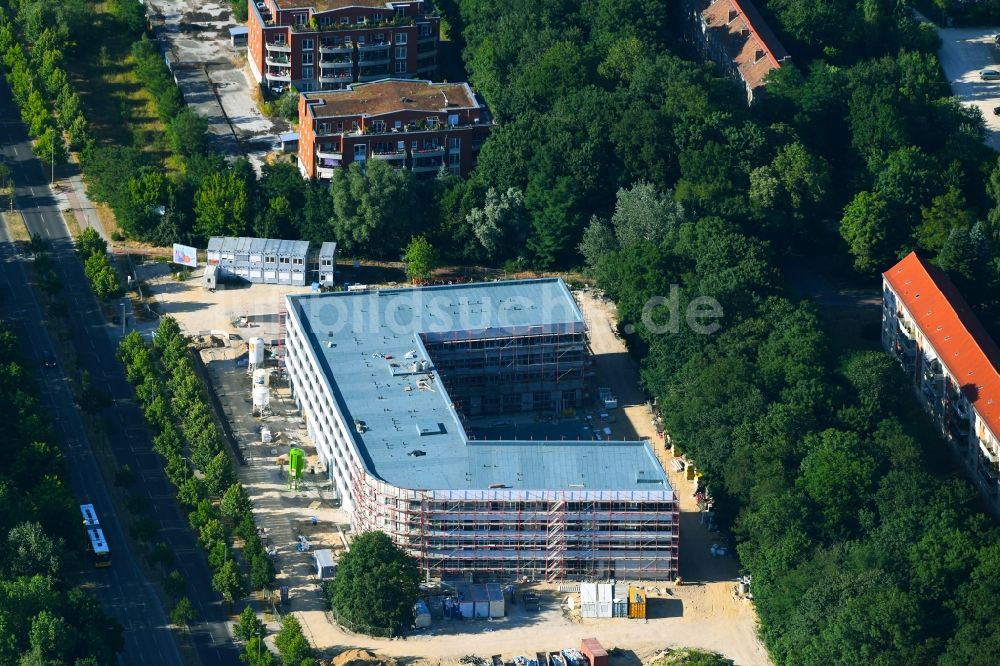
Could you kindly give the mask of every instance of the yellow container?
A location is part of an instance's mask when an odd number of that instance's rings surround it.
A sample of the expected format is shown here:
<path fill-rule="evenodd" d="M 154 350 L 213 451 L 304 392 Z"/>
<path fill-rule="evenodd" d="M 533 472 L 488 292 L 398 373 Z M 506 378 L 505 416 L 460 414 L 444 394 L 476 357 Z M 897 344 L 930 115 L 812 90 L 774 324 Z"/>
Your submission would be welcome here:
<path fill-rule="evenodd" d="M 647 601 L 646 592 L 641 588 L 630 585 L 628 593 L 629 619 L 646 619 L 647 607 Z"/>
<path fill-rule="evenodd" d="M 695 476 L 695 469 L 693 465 L 689 464 L 685 468 L 686 476 L 686 480 L 694 480 Z"/>

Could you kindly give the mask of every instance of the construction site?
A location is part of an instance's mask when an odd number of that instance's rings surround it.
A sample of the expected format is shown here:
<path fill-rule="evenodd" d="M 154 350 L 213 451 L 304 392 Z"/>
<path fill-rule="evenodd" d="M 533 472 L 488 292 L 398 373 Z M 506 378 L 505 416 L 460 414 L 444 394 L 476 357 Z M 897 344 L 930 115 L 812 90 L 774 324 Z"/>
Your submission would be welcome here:
<path fill-rule="evenodd" d="M 678 574 L 679 505 L 662 467 L 648 441 L 607 441 L 595 428 L 536 439 L 471 439 L 466 431 L 474 417 L 522 417 L 526 414 L 568 415 L 587 401 L 596 400 L 587 383 L 591 366 L 584 319 L 562 279 L 541 279 L 412 289 L 289 295 L 277 349 L 321 464 L 351 517 L 352 531 L 382 530 L 418 560 L 426 577 L 548 581 L 586 579 L 674 580 Z"/>

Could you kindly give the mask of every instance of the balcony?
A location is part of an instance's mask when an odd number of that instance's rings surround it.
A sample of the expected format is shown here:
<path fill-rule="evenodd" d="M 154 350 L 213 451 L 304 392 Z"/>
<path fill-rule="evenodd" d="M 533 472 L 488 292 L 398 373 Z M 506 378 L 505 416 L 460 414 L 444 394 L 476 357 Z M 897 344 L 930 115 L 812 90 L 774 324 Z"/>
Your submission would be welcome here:
<path fill-rule="evenodd" d="M 418 37 L 418 43 L 422 43 L 433 42 L 436 40 L 436 36 L 434 32 L 431 32 L 427 34 L 420 34 Z"/>
<path fill-rule="evenodd" d="M 318 167 L 316 172 L 319 179 L 325 180 L 329 180 L 333 178 L 334 168 Z"/>
<path fill-rule="evenodd" d="M 269 71 L 265 73 L 265 77 L 270 81 L 283 82 L 291 82 L 290 70 L 278 70 L 276 71 Z"/>
<path fill-rule="evenodd" d="M 271 55 L 269 54 L 265 56 L 265 64 L 274 67 L 288 67 L 290 60 L 288 56 L 280 54 L 276 55 Z"/>
<path fill-rule="evenodd" d="M 358 47 L 359 52 L 364 53 L 380 49 L 387 51 L 390 44 L 385 41 L 380 42 L 363 44 L 359 44 Z"/>
<path fill-rule="evenodd" d="M 350 69 L 344 69 L 342 70 L 322 70 L 318 78 L 319 82 L 350 82 L 353 77 Z"/>
<path fill-rule="evenodd" d="M 320 66 L 345 66 L 350 67 L 353 61 L 350 55 L 339 55 L 335 56 L 320 57 Z"/>
<path fill-rule="evenodd" d="M 439 163 L 434 165 L 416 165 L 412 166 L 411 171 L 415 173 L 419 173 L 436 172 L 440 170 L 442 165 Z"/>
<path fill-rule="evenodd" d="M 351 43 L 340 46 L 320 46 L 319 51 L 321 55 L 334 55 L 349 54 L 353 52 L 353 47 Z"/>
<path fill-rule="evenodd" d="M 288 44 L 280 43 L 274 43 L 266 42 L 265 45 L 266 50 L 270 52 L 283 53 L 291 53 L 291 48 Z"/>
<path fill-rule="evenodd" d="M 415 158 L 424 158 L 443 157 L 445 151 L 444 146 L 437 146 L 435 147 L 429 147 L 413 150 L 412 153 Z"/>
<path fill-rule="evenodd" d="M 382 160 L 404 160 L 406 157 L 406 152 L 405 151 L 376 152 L 372 152 L 372 158 Z"/>

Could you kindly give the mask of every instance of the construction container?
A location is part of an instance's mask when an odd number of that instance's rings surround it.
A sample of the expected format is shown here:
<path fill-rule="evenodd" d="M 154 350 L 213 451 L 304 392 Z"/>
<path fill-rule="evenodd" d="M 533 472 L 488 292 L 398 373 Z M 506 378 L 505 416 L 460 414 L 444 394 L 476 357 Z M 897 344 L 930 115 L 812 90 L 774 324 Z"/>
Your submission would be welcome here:
<path fill-rule="evenodd" d="M 603 618 L 613 618 L 614 583 L 601 583 L 596 587 L 598 588 L 597 611 L 597 616 Z"/>
<path fill-rule="evenodd" d="M 505 603 L 503 591 L 498 583 L 487 584 L 487 592 L 489 603 L 489 618 L 501 618 L 505 616 Z"/>
<path fill-rule="evenodd" d="M 615 618 L 629 618 L 629 608 L 628 599 L 625 597 L 616 597 L 613 601 L 613 605 L 612 616 Z"/>
<path fill-rule="evenodd" d="M 631 586 L 628 593 L 629 611 L 629 618 L 634 619 L 646 619 L 647 613 L 647 598 L 645 590 L 639 587 Z"/>
<path fill-rule="evenodd" d="M 607 652 L 595 638 L 582 639 L 580 651 L 586 658 L 589 662 L 589 666 L 608 666 L 609 662 L 609 657 Z"/>
<path fill-rule="evenodd" d="M 317 569 L 317 579 L 324 580 L 331 579 L 335 577 L 336 566 L 333 557 L 332 551 L 327 549 L 322 549 L 314 552 L 314 559 Z"/>
<path fill-rule="evenodd" d="M 598 617 L 597 606 L 597 583 L 581 583 L 580 588 L 581 610 L 581 617 L 588 618 L 593 618 Z"/>

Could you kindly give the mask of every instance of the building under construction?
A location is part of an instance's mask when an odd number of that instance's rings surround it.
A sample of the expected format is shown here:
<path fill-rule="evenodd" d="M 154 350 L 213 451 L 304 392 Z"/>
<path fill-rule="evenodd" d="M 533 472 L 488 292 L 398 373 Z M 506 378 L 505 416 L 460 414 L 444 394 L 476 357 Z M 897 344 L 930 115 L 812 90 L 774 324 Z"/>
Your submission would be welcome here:
<path fill-rule="evenodd" d="M 474 440 L 466 434 L 465 419 L 476 415 L 534 411 L 562 414 L 585 403 L 588 360 L 585 321 L 564 283 L 556 278 L 413 289 L 288 295 L 283 360 L 309 432 L 357 531 L 381 530 L 418 559 L 426 574 L 445 577 L 468 574 L 482 578 L 525 576 L 535 580 L 596 578 L 673 579 L 677 574 L 679 506 L 661 466 L 647 442 Z"/>

